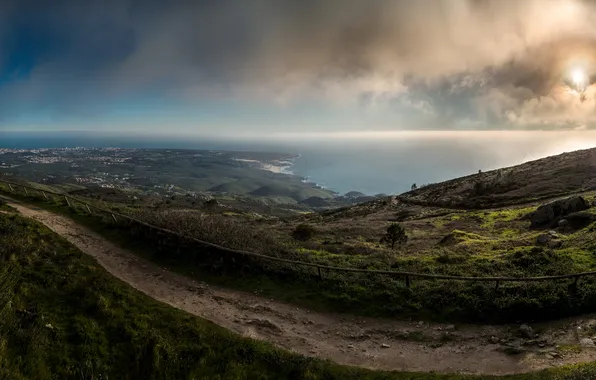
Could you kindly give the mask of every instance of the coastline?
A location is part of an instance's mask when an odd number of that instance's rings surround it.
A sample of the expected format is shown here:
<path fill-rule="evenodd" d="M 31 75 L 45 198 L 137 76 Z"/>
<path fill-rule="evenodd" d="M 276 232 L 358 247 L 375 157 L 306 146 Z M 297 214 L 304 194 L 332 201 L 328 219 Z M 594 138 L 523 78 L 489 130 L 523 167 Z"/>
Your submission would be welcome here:
<path fill-rule="evenodd" d="M 258 164 L 260 169 L 263 170 L 278 174 L 283 174 L 298 177 L 300 177 L 302 183 L 309 184 L 315 187 L 330 191 L 339 196 L 340 194 L 333 190 L 325 186 L 319 184 L 311 180 L 308 176 L 304 177 L 296 174 L 292 169 L 295 164 L 295 161 L 301 158 L 303 154 L 296 154 L 298 155 L 289 156 L 278 160 L 268 161 L 263 161 L 243 159 L 237 159 L 238 161 L 249 162 L 253 162 L 256 164 Z"/>

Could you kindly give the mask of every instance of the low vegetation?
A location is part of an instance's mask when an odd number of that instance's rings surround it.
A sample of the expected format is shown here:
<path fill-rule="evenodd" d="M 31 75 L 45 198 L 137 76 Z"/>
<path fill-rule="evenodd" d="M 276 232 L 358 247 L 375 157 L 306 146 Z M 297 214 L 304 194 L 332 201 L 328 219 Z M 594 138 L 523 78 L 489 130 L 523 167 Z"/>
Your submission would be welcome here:
<path fill-rule="evenodd" d="M 14 212 L 15 210 L 11 207 L 6 204 L 6 202 L 1 199 L 0 200 L 0 212 Z"/>

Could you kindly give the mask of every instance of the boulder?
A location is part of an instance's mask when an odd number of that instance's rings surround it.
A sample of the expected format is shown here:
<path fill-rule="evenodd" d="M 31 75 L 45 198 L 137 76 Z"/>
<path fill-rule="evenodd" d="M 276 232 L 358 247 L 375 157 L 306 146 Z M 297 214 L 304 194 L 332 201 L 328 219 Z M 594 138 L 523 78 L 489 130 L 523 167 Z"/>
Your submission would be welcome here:
<path fill-rule="evenodd" d="M 595 347 L 594 341 L 592 339 L 588 338 L 584 338 L 580 340 L 580 345 L 583 347 Z"/>
<path fill-rule="evenodd" d="M 566 219 L 562 219 L 558 221 L 558 226 L 563 229 L 567 228 L 569 225 L 569 221 Z"/>
<path fill-rule="evenodd" d="M 522 324 L 519 328 L 519 330 L 518 331 L 520 336 L 530 339 L 534 337 L 534 331 L 531 327 L 526 324 Z"/>
<path fill-rule="evenodd" d="M 538 236 L 536 240 L 536 245 L 541 246 L 547 246 L 550 248 L 558 248 L 562 246 L 562 241 L 558 240 L 559 239 L 559 235 L 554 231 L 550 231 L 547 233 L 545 233 Z"/>
<path fill-rule="evenodd" d="M 550 241 L 551 239 L 550 235 L 546 234 L 541 234 L 543 235 L 539 235 L 536 240 L 536 245 L 542 246 L 546 246 Z"/>
<path fill-rule="evenodd" d="M 569 214 L 585 210 L 590 208 L 589 204 L 582 196 L 573 196 L 564 199 L 560 199 L 543 205 L 539 206 L 537 210 L 531 214 L 530 218 L 531 220 L 531 227 L 550 226 L 557 222 L 563 217 Z"/>

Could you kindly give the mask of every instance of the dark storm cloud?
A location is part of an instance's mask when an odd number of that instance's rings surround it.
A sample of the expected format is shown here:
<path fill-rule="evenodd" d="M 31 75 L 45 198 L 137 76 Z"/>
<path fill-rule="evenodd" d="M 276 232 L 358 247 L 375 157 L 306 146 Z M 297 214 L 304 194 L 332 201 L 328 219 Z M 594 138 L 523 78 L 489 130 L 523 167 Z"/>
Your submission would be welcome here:
<path fill-rule="evenodd" d="M 292 102 L 297 99 L 322 99 L 340 104 L 358 102 L 412 115 L 412 124 L 417 120 L 438 128 L 513 126 L 519 127 L 540 125 L 590 127 L 596 102 L 590 86 L 579 96 L 568 91 L 570 69 L 576 64 L 595 74 L 594 2 L 570 0 L 367 0 L 289 0 L 121 1 L 87 2 L 61 1 L 49 3 L 28 0 L 2 4 L 0 16 L 0 62 L 0 115 L 20 110 L 24 101 L 64 112 L 128 95 L 153 92 L 187 100 L 210 98 Z"/>

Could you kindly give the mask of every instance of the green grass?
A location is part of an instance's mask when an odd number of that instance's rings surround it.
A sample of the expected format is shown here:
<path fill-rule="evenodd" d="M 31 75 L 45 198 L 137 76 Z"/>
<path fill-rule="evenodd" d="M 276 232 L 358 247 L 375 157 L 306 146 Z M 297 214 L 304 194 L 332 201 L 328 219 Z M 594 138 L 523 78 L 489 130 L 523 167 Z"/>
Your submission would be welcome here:
<path fill-rule="evenodd" d="M 4 204 L 0 203 L 0 211 L 13 213 L 17 211 L 15 209 L 11 207 L 6 204 Z"/>

